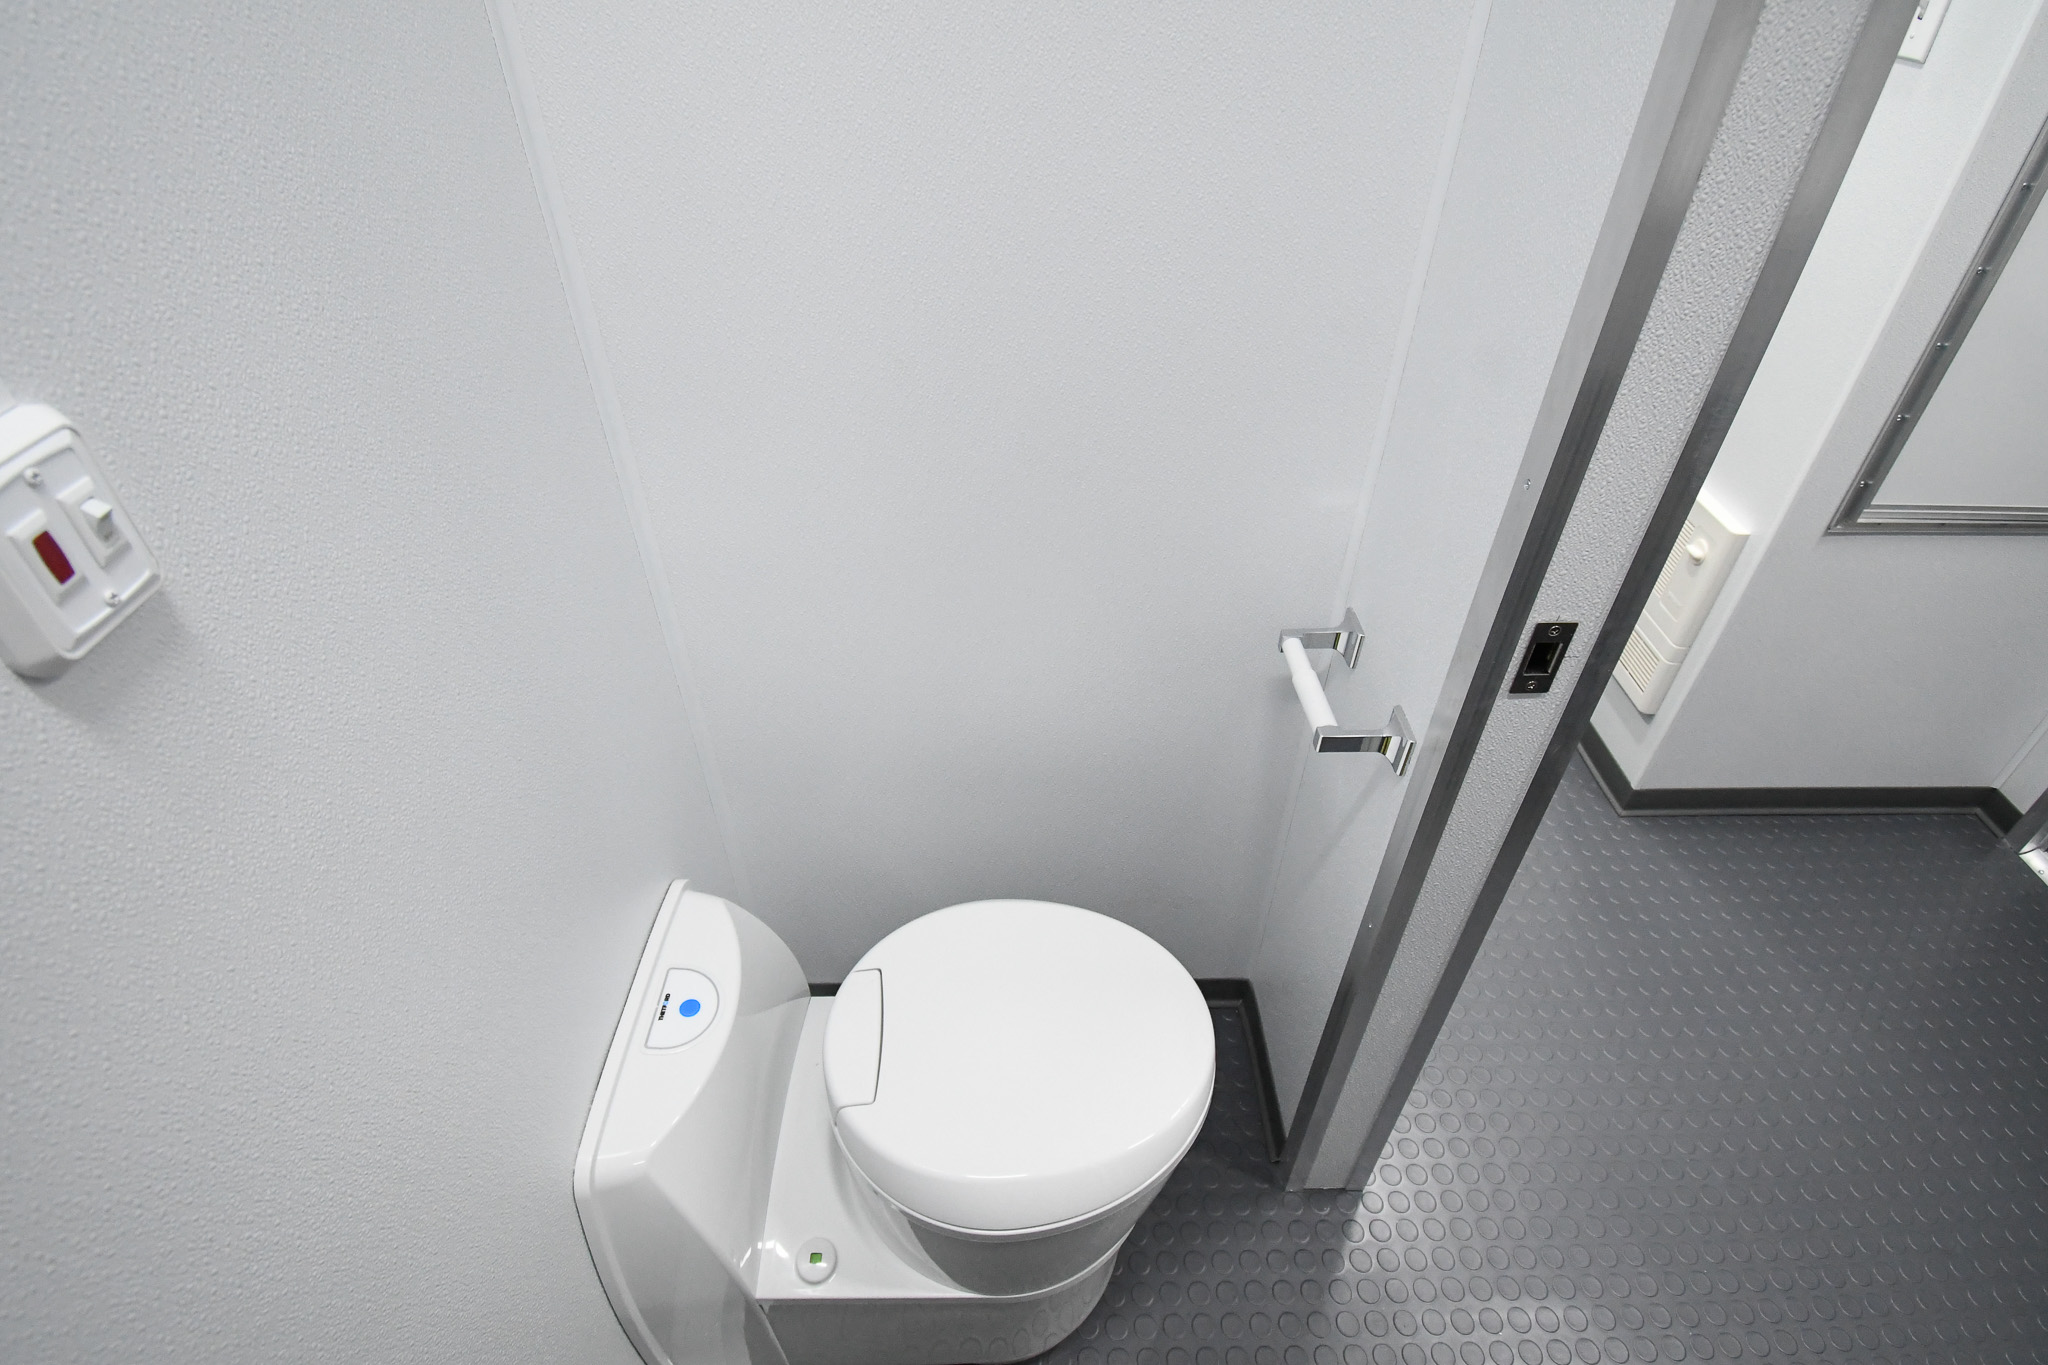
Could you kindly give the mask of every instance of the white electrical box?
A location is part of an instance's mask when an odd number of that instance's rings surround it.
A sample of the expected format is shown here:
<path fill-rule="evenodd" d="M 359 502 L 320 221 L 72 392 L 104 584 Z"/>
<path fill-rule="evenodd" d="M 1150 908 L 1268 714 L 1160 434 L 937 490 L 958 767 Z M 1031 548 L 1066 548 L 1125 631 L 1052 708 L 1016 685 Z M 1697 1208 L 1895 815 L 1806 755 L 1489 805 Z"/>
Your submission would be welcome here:
<path fill-rule="evenodd" d="M 0 657 L 13 671 L 31 678 L 53 678 L 87 653 L 160 584 L 159 569 L 100 467 L 61 413 L 41 404 L 18 404 L 0 413 L 0 536 L 6 543 L 0 546 Z"/>
<path fill-rule="evenodd" d="M 1617 681 L 1642 714 L 1654 714 L 1664 699 L 1749 535 L 1734 530 L 1702 500 L 1696 502 L 1656 582 L 1650 600 L 1631 633 L 1615 672 Z"/>

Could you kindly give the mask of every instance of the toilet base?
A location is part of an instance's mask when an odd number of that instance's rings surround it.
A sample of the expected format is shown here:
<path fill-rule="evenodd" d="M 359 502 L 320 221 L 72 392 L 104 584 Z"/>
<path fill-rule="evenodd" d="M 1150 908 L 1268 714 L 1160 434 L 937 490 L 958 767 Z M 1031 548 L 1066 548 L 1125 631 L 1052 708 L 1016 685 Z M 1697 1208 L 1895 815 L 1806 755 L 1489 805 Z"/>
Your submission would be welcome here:
<path fill-rule="evenodd" d="M 1035 1357 L 1073 1332 L 1103 1296 L 1122 1239 L 1095 1264 L 1071 1281 L 1037 1293 L 1011 1297 L 963 1296 L 923 1299 L 879 1299 L 813 1298 L 760 1301 L 788 1365 L 999 1365 Z"/>
<path fill-rule="evenodd" d="M 959 1287 L 977 1293 L 997 1296 L 1022 1295 L 1041 1291 L 1049 1284 L 1063 1285 L 1080 1273 L 1076 1266 L 1092 1267 L 1106 1251 L 1113 1254 L 1165 1183 L 1173 1168 L 1163 1170 L 1142 1188 L 1110 1208 L 1046 1235 L 1029 1238 L 981 1236 L 929 1222 L 897 1207 L 854 1170 L 840 1148 L 851 1180 L 874 1204 L 878 1222 L 900 1228 L 921 1255 Z M 1175 1156 L 1176 1166 L 1185 1151 Z"/>
<path fill-rule="evenodd" d="M 812 999 L 791 1069 L 762 1235 L 754 1265 L 753 1297 L 788 1365 L 995 1365 L 1036 1356 L 1073 1332 L 1101 1298 L 1129 1223 L 1079 1271 L 1046 1287 L 1013 1294 L 977 1292 L 961 1284 L 925 1251 L 904 1221 L 844 1162 L 834 1138 L 822 1073 L 823 1032 L 831 1001 Z M 811 1284 L 798 1273 L 797 1252 L 818 1238 L 831 1243 L 837 1266 L 825 1280 Z M 780 1365 L 772 1351 L 749 1345 L 751 1365 Z"/>

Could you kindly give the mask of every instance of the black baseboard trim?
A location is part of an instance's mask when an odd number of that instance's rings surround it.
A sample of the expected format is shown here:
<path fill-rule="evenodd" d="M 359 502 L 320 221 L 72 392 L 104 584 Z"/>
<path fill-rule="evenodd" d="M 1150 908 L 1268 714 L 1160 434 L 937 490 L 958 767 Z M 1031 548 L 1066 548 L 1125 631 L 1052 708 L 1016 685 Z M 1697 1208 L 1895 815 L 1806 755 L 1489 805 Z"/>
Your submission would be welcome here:
<path fill-rule="evenodd" d="M 1196 980 L 1204 997 L 1212 1006 L 1223 1005 L 1237 1008 L 1245 1025 L 1260 1103 L 1262 1126 L 1265 1134 L 1268 1160 L 1278 1161 L 1284 1139 L 1284 1127 L 1272 1079 L 1268 1052 L 1254 990 L 1250 980 L 1239 978 L 1209 978 Z M 840 982 L 811 982 L 808 987 L 813 997 L 836 997 Z"/>
<path fill-rule="evenodd" d="M 1254 989 L 1250 980 L 1239 978 L 1203 978 L 1197 982 L 1210 1005 L 1236 1006 L 1245 1025 L 1269 1161 L 1277 1162 L 1283 1149 L 1285 1132 L 1270 1066 L 1270 1059 Z"/>
<path fill-rule="evenodd" d="M 2011 830 L 2021 817 L 2017 808 L 1996 787 L 1943 787 L 1737 788 L 1733 787 L 1638 789 L 1631 785 L 1595 728 L 1588 727 L 1579 751 L 1609 802 L 1620 816 L 1743 814 L 1857 814 L 1911 812 L 1961 812 L 1975 815 L 1999 837 Z"/>

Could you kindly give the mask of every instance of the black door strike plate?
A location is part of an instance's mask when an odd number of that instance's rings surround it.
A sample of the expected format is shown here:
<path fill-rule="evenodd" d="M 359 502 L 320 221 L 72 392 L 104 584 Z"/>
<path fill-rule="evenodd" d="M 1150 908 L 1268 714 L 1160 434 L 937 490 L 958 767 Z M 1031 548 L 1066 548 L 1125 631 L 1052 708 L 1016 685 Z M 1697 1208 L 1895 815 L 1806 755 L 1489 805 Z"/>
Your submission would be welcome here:
<path fill-rule="evenodd" d="M 1511 694 L 1536 694 L 1548 692 L 1577 628 L 1576 622 L 1541 622 L 1534 626 L 1517 670 L 1512 678 L 1508 689 Z"/>

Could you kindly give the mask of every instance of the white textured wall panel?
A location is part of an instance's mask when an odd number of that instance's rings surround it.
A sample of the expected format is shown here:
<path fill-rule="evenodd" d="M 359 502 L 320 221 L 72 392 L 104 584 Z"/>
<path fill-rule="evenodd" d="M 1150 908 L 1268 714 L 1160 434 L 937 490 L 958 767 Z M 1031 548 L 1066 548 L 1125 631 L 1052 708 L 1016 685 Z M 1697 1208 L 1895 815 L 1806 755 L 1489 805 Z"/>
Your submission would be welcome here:
<path fill-rule="evenodd" d="M 0 379 L 78 421 L 165 564 L 165 589 L 65 679 L 43 686 L 0 677 L 0 1357 L 10 1361 L 632 1360 L 589 1264 L 569 1193 L 574 1141 L 663 880 L 684 866 L 724 875 L 676 694 L 577 352 L 484 12 L 475 4 L 155 5 L 13 7 L 0 23 Z"/>

